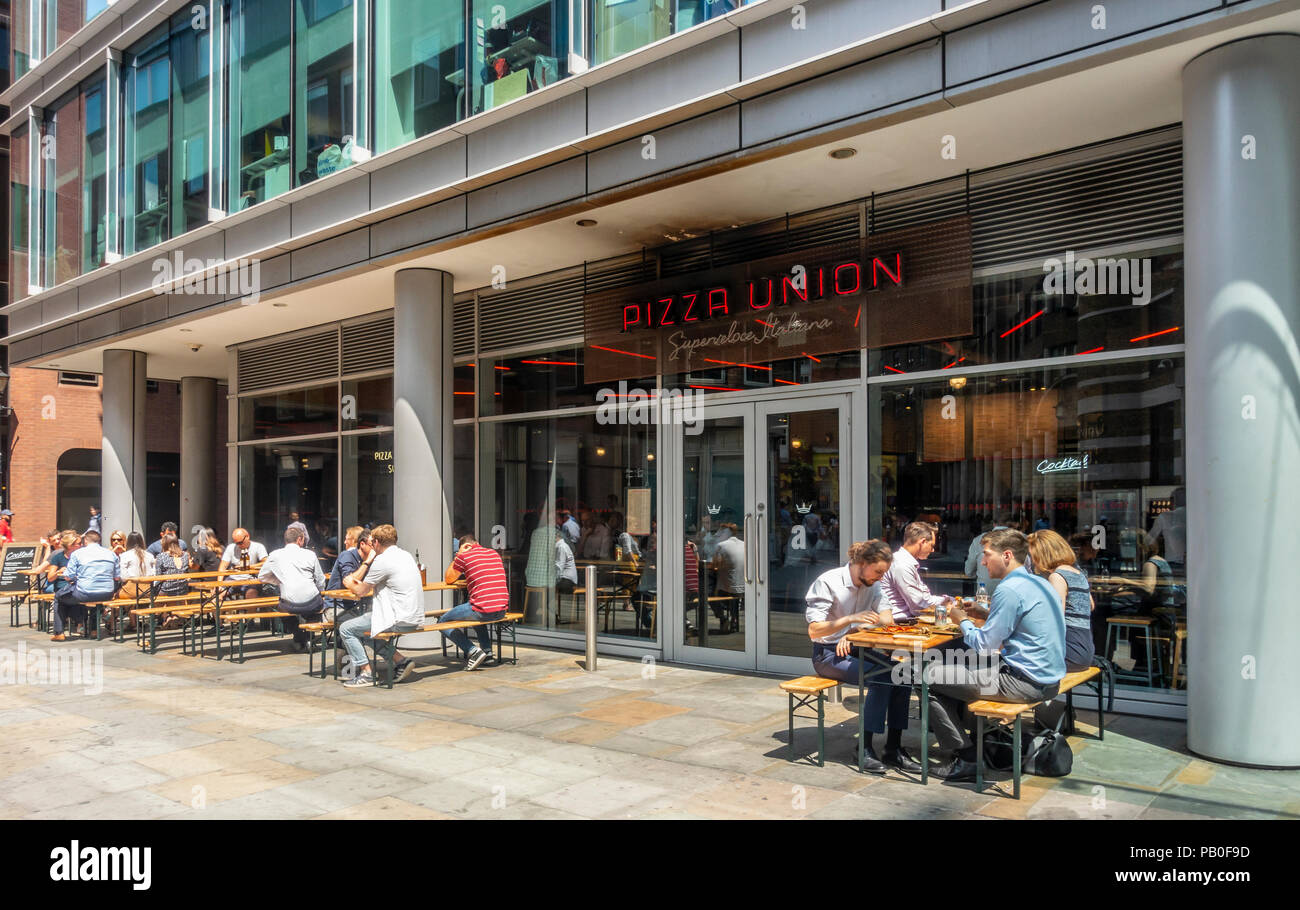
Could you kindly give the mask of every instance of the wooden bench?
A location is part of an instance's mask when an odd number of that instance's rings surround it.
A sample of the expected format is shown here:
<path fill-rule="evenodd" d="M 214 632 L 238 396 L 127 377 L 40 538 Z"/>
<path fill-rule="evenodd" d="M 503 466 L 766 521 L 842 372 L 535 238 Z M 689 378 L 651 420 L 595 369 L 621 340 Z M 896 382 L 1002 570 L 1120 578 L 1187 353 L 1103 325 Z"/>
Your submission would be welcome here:
<path fill-rule="evenodd" d="M 376 661 L 383 655 L 386 666 L 386 685 L 390 690 L 393 686 L 393 656 L 397 648 L 397 642 L 401 636 L 434 631 L 443 632 L 455 629 L 466 629 L 483 626 L 496 626 L 495 665 L 507 662 L 503 655 L 503 631 L 509 629 L 512 646 L 512 656 L 508 662 L 517 665 L 517 648 L 515 626 L 525 615 L 521 612 L 511 612 L 507 608 L 501 617 L 488 620 L 469 620 L 446 622 L 427 623 L 418 627 L 401 631 L 392 630 L 380 633 L 373 638 Z M 445 656 L 446 650 L 446 639 L 444 635 L 442 645 Z"/>
<path fill-rule="evenodd" d="M 340 670 L 337 658 L 338 634 L 335 620 L 322 620 L 322 621 L 298 624 L 300 629 L 312 633 L 308 643 L 309 675 L 315 675 L 314 666 L 314 654 L 318 646 L 321 653 L 321 667 L 320 678 L 324 679 L 326 675 L 325 650 L 328 644 L 330 655 L 330 662 L 333 669 L 334 678 L 338 679 Z M 425 610 L 424 617 L 429 618 L 441 616 L 450 611 L 449 609 Z"/>
<path fill-rule="evenodd" d="M 192 609 L 197 611 L 199 600 L 197 595 L 186 594 L 182 595 L 172 595 L 156 598 L 154 606 L 129 608 L 129 614 L 137 619 L 136 629 L 137 645 L 145 651 L 145 624 L 143 620 L 148 619 L 148 644 L 147 653 L 154 654 L 157 650 L 157 641 L 156 637 L 158 617 L 170 613 L 175 613 L 183 616 Z M 129 603 L 136 602 L 132 599 Z"/>
<path fill-rule="evenodd" d="M 221 616 L 220 621 L 228 626 L 238 625 L 238 663 L 244 663 L 244 640 L 248 622 L 254 620 L 281 620 L 299 615 L 283 611 L 275 610 L 260 610 L 255 608 L 245 611 L 241 610 Z M 273 597 L 274 603 L 278 605 L 279 599 Z M 278 634 L 283 635 L 282 626 Z M 235 637 L 231 631 L 231 638 Z"/>
<path fill-rule="evenodd" d="M 788 694 L 788 728 L 790 755 L 791 762 L 796 759 L 794 739 L 794 720 L 796 716 L 807 719 L 812 719 L 811 715 L 796 715 L 797 708 L 814 707 L 813 700 L 815 698 L 816 718 L 818 725 L 818 767 L 824 767 L 824 748 L 825 744 L 824 727 L 824 706 L 827 691 L 841 685 L 840 681 L 814 676 L 805 676 L 780 683 L 780 688 Z"/>
<path fill-rule="evenodd" d="M 1022 715 L 1032 712 L 1043 701 L 1027 702 L 1003 702 L 988 700 L 978 700 L 968 703 L 967 707 L 976 718 L 976 792 L 982 792 L 984 784 L 984 725 L 986 719 L 994 721 L 996 726 L 1013 725 L 1013 780 L 1014 798 L 1020 799 L 1021 768 Z M 1097 693 L 1099 722 L 1098 729 L 1098 739 L 1104 739 L 1104 719 L 1103 676 L 1100 667 L 1093 666 L 1083 670 L 1067 673 L 1059 683 L 1058 694 L 1066 694 L 1066 711 L 1069 716 L 1073 715 L 1072 689 L 1087 682 Z"/>

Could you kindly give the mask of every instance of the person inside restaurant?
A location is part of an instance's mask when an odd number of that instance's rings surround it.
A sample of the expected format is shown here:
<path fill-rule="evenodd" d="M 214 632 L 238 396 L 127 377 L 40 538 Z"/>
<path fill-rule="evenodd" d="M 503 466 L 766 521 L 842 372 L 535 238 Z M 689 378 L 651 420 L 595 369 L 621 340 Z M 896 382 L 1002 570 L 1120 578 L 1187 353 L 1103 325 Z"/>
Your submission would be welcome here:
<path fill-rule="evenodd" d="M 1032 574 L 1023 566 L 1028 556 L 1028 541 L 1022 532 L 1012 529 L 988 532 L 983 537 L 983 559 L 991 577 L 1000 582 L 992 598 L 990 610 L 982 628 L 975 625 L 960 604 L 950 606 L 950 619 L 960 625 L 966 646 L 981 655 L 998 655 L 996 670 L 946 662 L 926 668 L 927 673 L 934 672 L 938 683 L 930 685 L 930 725 L 941 749 L 948 751 L 952 758 L 934 770 L 936 776 L 956 781 L 975 780 L 977 748 L 965 724 L 965 706 L 978 699 L 1006 702 L 1033 702 L 1054 700 L 1065 672 L 1065 616 L 1055 589 L 1044 578 Z"/>
<path fill-rule="evenodd" d="M 854 654 L 846 635 L 857 627 L 876 625 L 882 620 L 877 610 L 887 605 L 880 583 L 895 557 L 888 545 L 877 539 L 855 542 L 849 548 L 847 564 L 822 573 L 812 584 L 805 598 L 808 635 L 812 642 L 812 662 L 815 675 L 852 684 L 858 683 L 862 659 Z M 887 679 L 869 680 L 862 712 L 866 740 L 864 744 L 864 770 L 881 775 L 889 765 L 914 774 L 922 769 L 901 745 L 902 731 L 907 728 L 910 687 L 895 685 Z M 878 756 L 871 741 L 872 735 L 885 732 L 887 722 L 888 728 L 883 756 Z M 879 667 L 870 663 L 865 666 L 865 673 L 877 672 Z"/>
<path fill-rule="evenodd" d="M 936 541 L 936 527 L 925 521 L 915 521 L 908 524 L 904 531 L 903 546 L 894 552 L 892 564 L 879 583 L 884 597 L 884 606 L 890 608 L 894 616 L 915 616 L 923 610 L 953 601 L 951 597 L 932 594 L 920 575 L 920 561 L 927 559 L 934 550 Z"/>
<path fill-rule="evenodd" d="M 741 605 L 745 596 L 745 544 L 738 534 L 738 525 L 728 522 L 720 526 L 710 568 L 717 572 L 716 593 L 722 599 L 713 604 L 713 609 L 720 622 L 720 634 L 725 635 L 740 630 L 739 618 Z"/>
<path fill-rule="evenodd" d="M 1178 622 L 1184 621 L 1186 602 L 1184 585 L 1175 578 L 1172 566 L 1162 555 L 1164 537 L 1156 539 L 1137 528 L 1135 533 L 1137 549 L 1141 563 L 1140 575 L 1135 578 L 1125 578 L 1109 599 L 1109 615 L 1136 615 L 1153 617 L 1156 621 L 1153 630 L 1157 645 L 1173 640 L 1173 633 Z M 1141 674 L 1148 672 L 1146 633 L 1142 628 L 1133 628 L 1128 633 L 1129 657 L 1134 661 L 1130 673 Z"/>
<path fill-rule="evenodd" d="M 986 593 L 991 596 L 995 590 L 997 582 L 991 579 L 983 561 L 982 539 L 983 533 L 978 531 L 973 537 L 968 550 L 964 566 L 964 575 L 975 577 L 977 589 L 980 584 L 984 584 Z M 993 526 L 988 530 L 1002 530 L 1011 526 L 1012 518 L 1009 512 L 998 513 Z"/>

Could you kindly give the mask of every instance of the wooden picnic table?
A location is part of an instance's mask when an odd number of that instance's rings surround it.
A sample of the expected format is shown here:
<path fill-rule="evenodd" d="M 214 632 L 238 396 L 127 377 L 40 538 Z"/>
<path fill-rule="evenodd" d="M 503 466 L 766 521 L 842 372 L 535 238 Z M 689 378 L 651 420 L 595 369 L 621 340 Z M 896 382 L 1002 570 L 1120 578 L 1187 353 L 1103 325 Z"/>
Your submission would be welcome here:
<path fill-rule="evenodd" d="M 917 632 L 893 634 L 867 629 L 851 632 L 845 636 L 859 656 L 858 705 L 858 770 L 863 773 L 865 765 L 865 719 L 864 715 L 866 682 L 868 678 L 880 678 L 892 675 L 895 665 L 888 655 L 896 651 L 904 650 L 911 651 L 915 669 L 920 668 L 921 740 L 921 784 L 928 783 L 928 740 L 929 696 L 927 675 L 920 655 L 932 649 L 944 646 L 963 636 L 961 632 L 940 632 L 924 627 L 930 624 L 917 622 Z M 865 666 L 868 660 L 878 668 L 867 674 Z M 917 685 L 915 671 L 912 684 Z"/>

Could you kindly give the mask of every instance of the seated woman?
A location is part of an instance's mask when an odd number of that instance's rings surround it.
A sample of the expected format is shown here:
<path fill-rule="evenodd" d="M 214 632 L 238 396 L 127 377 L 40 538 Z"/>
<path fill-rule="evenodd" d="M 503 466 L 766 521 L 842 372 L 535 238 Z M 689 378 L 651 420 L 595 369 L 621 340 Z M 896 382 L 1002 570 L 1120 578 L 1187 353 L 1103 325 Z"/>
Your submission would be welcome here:
<path fill-rule="evenodd" d="M 1074 672 L 1091 667 L 1094 655 L 1091 616 L 1095 606 L 1087 576 L 1078 568 L 1075 554 L 1068 541 L 1054 530 L 1039 530 L 1028 535 L 1029 554 L 1034 572 L 1047 578 L 1060 597 L 1065 616 L 1065 655 L 1067 672 Z"/>
<path fill-rule="evenodd" d="M 161 537 L 161 553 L 156 559 L 154 575 L 182 575 L 189 571 L 189 557 L 180 547 L 179 540 L 175 534 L 168 532 Z M 160 586 L 159 595 L 164 596 L 175 596 L 188 594 L 189 581 L 183 578 L 172 581 L 156 582 Z M 168 612 L 162 624 L 164 629 L 173 629 L 181 627 L 181 618 Z"/>
<path fill-rule="evenodd" d="M 1112 600 L 1112 612 L 1116 614 L 1153 616 L 1157 621 L 1153 629 L 1154 637 L 1171 640 L 1183 604 L 1182 589 L 1176 584 L 1172 568 L 1162 555 L 1162 539 L 1151 539 L 1143 530 L 1137 529 L 1137 547 L 1142 559 L 1141 574 L 1139 578 L 1125 579 L 1126 585 L 1116 592 Z M 1145 673 L 1147 668 L 1146 632 L 1137 627 L 1129 632 L 1130 655 L 1134 662 L 1132 672 Z"/>
<path fill-rule="evenodd" d="M 197 526 L 191 544 L 191 570 L 195 572 L 214 572 L 218 570 L 224 548 L 213 528 Z"/>

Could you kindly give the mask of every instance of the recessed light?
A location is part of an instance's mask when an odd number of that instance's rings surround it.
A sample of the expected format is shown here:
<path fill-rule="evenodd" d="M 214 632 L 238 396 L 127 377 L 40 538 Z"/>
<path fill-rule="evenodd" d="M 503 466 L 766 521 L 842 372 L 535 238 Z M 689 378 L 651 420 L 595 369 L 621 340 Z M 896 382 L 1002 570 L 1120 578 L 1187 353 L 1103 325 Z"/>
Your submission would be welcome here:
<path fill-rule="evenodd" d="M 287 303 L 283 302 L 273 302 L 272 306 L 279 308 L 283 308 L 287 307 Z"/>
<path fill-rule="evenodd" d="M 576 222 L 577 226 L 582 227 L 593 227 L 597 225 L 597 221 L 593 219 L 581 219 Z"/>
<path fill-rule="evenodd" d="M 856 155 L 856 150 L 848 147 L 834 149 L 828 154 L 832 159 L 841 160 L 850 158 Z"/>
<path fill-rule="evenodd" d="M 192 333 L 193 330 L 189 328 L 181 328 L 179 331 L 182 333 Z"/>

